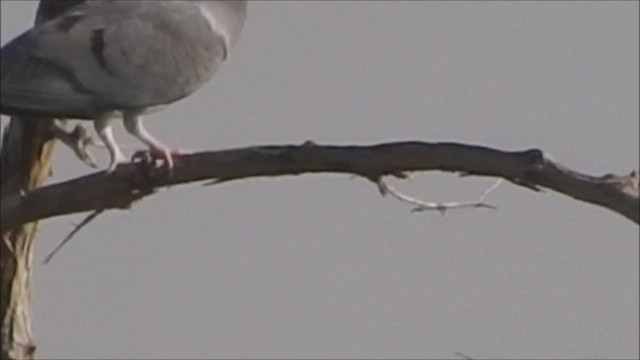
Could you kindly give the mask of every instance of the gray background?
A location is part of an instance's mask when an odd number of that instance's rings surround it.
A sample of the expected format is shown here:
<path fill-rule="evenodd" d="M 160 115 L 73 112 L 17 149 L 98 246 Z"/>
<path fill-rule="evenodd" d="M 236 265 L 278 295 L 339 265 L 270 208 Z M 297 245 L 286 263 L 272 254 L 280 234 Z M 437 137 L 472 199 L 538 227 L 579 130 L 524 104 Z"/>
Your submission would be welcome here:
<path fill-rule="evenodd" d="M 381 197 L 370 183 L 340 175 L 307 176 L 249 180 L 205 188 L 198 185 L 175 187 L 137 205 L 130 211 L 110 211 L 77 236 L 49 266 L 36 268 L 34 285 L 35 333 L 40 358 L 345 357 L 455 358 L 455 350 L 477 358 L 638 358 L 638 227 L 617 214 L 549 192 L 540 195 L 506 183 L 489 198 L 500 211 L 456 211 L 441 217 L 435 213 L 409 214 L 409 206 Z M 626 173 L 638 166 L 638 2 L 264 2 L 253 3 L 245 35 L 214 81 L 196 95 L 149 117 L 149 130 L 170 145 L 192 150 L 218 149 L 256 144 L 297 143 L 367 144 L 394 140 L 459 141 L 511 149 L 542 148 L 567 166 L 589 173 Z M 412 181 L 390 181 L 407 193 L 435 201 L 474 199 L 494 180 L 430 173 L 416 175 Z M 2 1 L 2 44 L 17 35 L 32 23 L 36 1 Z M 84 217 L 76 216 L 45 221 L 36 248 L 37 262 Z M 53 182 L 90 173 L 65 149 L 58 150 Z M 119 129 L 119 142 L 139 146 Z M 104 151 L 98 148 L 102 168 L 107 165 Z"/>

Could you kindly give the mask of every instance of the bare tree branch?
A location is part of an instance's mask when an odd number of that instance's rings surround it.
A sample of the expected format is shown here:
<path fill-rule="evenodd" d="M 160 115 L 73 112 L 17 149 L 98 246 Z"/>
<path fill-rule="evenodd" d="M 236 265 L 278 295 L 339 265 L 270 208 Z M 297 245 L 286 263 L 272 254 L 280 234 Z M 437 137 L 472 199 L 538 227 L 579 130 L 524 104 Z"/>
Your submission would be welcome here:
<path fill-rule="evenodd" d="M 216 183 L 255 177 L 293 175 L 330 172 L 356 175 L 375 181 L 386 175 L 403 177 L 406 172 L 435 170 L 461 173 L 468 175 L 500 177 L 520 186 L 532 189 L 548 188 L 585 202 L 604 207 L 638 223 L 639 219 L 638 171 L 626 176 L 607 175 L 591 176 L 573 171 L 553 161 L 540 150 L 514 151 L 502 151 L 485 147 L 452 143 L 403 142 L 366 146 L 322 146 L 310 143 L 299 146 L 260 146 L 177 156 L 173 177 L 160 173 L 162 168 L 154 167 L 145 162 L 122 165 L 113 174 L 97 173 L 20 194 L 3 197 L 0 205 L 1 225 L 4 230 L 32 221 L 88 211 L 130 208 L 134 202 L 152 194 L 162 187 L 214 179 Z"/>

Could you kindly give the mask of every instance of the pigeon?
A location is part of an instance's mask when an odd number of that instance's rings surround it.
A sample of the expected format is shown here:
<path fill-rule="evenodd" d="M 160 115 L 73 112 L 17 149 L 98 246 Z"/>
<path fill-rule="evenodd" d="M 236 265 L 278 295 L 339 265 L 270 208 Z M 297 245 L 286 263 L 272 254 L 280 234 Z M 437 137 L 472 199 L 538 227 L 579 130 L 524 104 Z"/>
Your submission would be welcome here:
<path fill-rule="evenodd" d="M 161 159 L 169 169 L 173 168 L 173 151 L 151 135 L 143 125 L 142 116 L 191 95 L 211 78 L 234 46 L 244 26 L 248 1 L 212 1 L 196 0 L 172 1 L 88 0 L 25 32 L 3 46 L 0 51 L 1 78 L 0 113 L 10 116 L 33 118 L 43 117 L 91 120 L 111 159 L 106 172 L 112 173 L 118 165 L 127 161 L 115 140 L 112 128 L 114 120 L 122 118 L 126 131 L 148 146 L 150 154 Z"/>

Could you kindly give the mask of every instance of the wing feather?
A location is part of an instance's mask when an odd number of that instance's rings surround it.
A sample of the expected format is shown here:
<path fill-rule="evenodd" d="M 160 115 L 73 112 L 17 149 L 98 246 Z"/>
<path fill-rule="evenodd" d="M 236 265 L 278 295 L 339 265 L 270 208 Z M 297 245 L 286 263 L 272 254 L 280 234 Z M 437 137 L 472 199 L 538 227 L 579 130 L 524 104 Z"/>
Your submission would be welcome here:
<path fill-rule="evenodd" d="M 74 80 L 73 74 L 49 61 L 33 56 L 26 45 L 29 41 L 30 33 L 26 33 L 1 48 L 0 57 L 0 112 L 6 115 L 41 116 L 71 117 L 80 119 L 89 118 L 94 115 L 92 111 L 93 96 Z"/>

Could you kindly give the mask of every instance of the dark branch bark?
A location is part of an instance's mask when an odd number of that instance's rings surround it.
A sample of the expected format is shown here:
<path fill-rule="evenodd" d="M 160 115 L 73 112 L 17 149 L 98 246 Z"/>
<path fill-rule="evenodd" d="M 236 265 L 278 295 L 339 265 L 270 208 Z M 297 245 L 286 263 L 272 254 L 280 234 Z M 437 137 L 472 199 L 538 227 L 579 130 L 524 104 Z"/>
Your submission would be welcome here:
<path fill-rule="evenodd" d="M 500 177 L 530 189 L 548 188 L 582 201 L 601 206 L 618 213 L 637 223 L 640 219 L 637 171 L 627 176 L 604 175 L 599 177 L 586 175 L 573 171 L 551 160 L 538 149 L 517 152 L 502 151 L 485 147 L 451 143 L 404 142 L 365 146 L 323 146 L 312 144 L 297 146 L 267 146 L 198 153 L 178 157 L 172 178 L 162 174 L 162 168 L 152 168 L 145 162 L 120 166 L 114 174 L 98 173 L 24 193 L 3 198 L 0 207 L 3 229 L 31 221 L 94 210 L 130 208 L 134 202 L 152 194 L 161 187 L 207 180 L 222 182 L 253 177 L 292 175 L 323 172 L 351 174 L 374 180 L 386 175 L 403 176 L 405 172 L 435 170 L 461 173 L 468 175 Z"/>
<path fill-rule="evenodd" d="M 3 359 L 33 359 L 36 348 L 34 344 L 31 328 L 31 281 L 32 247 L 38 227 L 37 223 L 23 222 L 14 226 L 1 228 L 0 259 L 1 284 L 0 303 L 0 316 L 2 320 L 0 327 L 0 354 Z M 3 143 L 3 150 L 1 156 L 2 172 L 0 177 L 2 200 L 22 191 L 29 191 L 40 187 L 48 177 L 50 173 L 54 142 L 51 138 L 49 129 L 52 119 L 25 119 L 13 118 Z M 42 22 L 79 3 L 84 0 L 48 0 L 40 3 L 36 17 L 36 23 Z"/>

